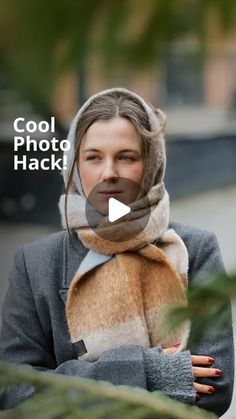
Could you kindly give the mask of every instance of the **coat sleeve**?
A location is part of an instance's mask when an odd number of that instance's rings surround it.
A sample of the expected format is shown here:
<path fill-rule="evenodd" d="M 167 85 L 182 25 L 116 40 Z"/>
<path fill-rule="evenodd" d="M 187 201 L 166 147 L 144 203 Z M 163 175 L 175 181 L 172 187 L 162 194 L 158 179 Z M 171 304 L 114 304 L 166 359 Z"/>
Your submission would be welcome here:
<path fill-rule="evenodd" d="M 212 411 L 219 416 L 226 412 L 230 405 L 233 391 L 234 373 L 234 350 L 231 307 L 231 303 L 229 299 L 224 308 L 224 328 L 220 327 L 217 323 L 211 325 L 213 333 L 206 332 L 198 344 L 193 347 L 188 347 L 193 355 L 206 355 L 215 359 L 214 368 L 218 368 L 223 371 L 223 375 L 219 377 L 207 379 L 196 379 L 197 382 L 215 387 L 216 391 L 213 395 L 201 394 L 201 399 L 195 403 L 200 407 Z M 212 233 L 205 232 L 202 236 L 199 242 L 197 253 L 193 263 L 191 276 L 193 277 L 192 285 L 201 283 L 209 274 L 225 272 L 222 257 L 216 236 Z"/>
<path fill-rule="evenodd" d="M 175 398 L 184 401 L 192 401 L 194 396 L 189 352 L 185 351 L 179 359 L 165 356 L 159 347 L 153 353 L 138 346 L 129 345 L 103 352 L 98 360 L 94 362 L 76 359 L 68 360 L 57 366 L 53 350 L 53 346 L 45 336 L 35 304 L 37 296 L 33 293 L 25 266 L 23 250 L 19 248 L 15 255 L 14 264 L 9 277 L 9 285 L 3 308 L 2 323 L 0 338 L 0 360 L 20 364 L 28 364 L 41 371 L 50 371 L 55 373 L 107 381 L 117 385 L 127 385 L 145 388 L 151 391 L 158 389 Z M 11 386 L 0 391 L 0 411 L 14 407 L 24 400 L 32 396 L 35 391 L 31 385 L 21 384 L 16 386 Z M 183 370 L 180 377 L 176 368 L 176 362 L 179 370 Z M 183 368 L 179 368 L 181 362 Z M 153 368 L 155 363 L 155 371 Z M 183 388 L 183 380 L 185 383 Z"/>

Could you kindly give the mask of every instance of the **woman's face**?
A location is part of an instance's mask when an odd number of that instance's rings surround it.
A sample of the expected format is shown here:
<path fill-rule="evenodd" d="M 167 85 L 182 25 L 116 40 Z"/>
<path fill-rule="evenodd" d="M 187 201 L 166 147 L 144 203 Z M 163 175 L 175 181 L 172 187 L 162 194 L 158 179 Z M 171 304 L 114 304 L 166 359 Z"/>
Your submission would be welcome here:
<path fill-rule="evenodd" d="M 128 119 L 120 117 L 115 117 L 109 120 L 99 120 L 90 126 L 82 140 L 79 152 L 77 164 L 85 197 L 89 197 L 92 191 L 96 198 L 98 209 L 103 213 L 107 213 L 108 199 L 113 196 L 125 204 L 135 201 L 140 189 L 133 186 L 136 184 L 141 185 L 144 173 L 144 162 L 142 150 L 142 140 L 133 125 Z M 124 182 L 125 178 L 136 183 L 129 182 Z"/>

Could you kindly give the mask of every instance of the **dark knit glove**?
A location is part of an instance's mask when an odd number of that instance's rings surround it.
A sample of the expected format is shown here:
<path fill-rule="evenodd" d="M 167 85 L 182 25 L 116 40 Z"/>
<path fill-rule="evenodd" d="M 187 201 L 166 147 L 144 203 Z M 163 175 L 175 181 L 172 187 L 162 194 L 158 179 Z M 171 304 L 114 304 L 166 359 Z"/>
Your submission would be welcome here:
<path fill-rule="evenodd" d="M 195 399 L 195 391 L 193 386 L 194 378 L 192 374 L 192 364 L 190 351 L 186 350 L 182 352 L 178 352 L 174 354 L 165 354 L 160 346 L 158 346 L 144 351 L 145 373 L 146 371 L 147 389 L 150 391 L 158 390 L 175 399 L 187 403 L 194 403 Z"/>

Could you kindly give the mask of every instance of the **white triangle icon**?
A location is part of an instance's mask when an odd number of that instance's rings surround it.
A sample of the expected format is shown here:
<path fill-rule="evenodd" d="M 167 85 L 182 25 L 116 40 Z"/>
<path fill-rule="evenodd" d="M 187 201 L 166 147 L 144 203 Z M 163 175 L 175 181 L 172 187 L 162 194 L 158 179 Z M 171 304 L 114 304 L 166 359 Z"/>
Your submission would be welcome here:
<path fill-rule="evenodd" d="M 110 198 L 109 200 L 108 213 L 108 218 L 110 222 L 113 222 L 127 214 L 132 211 L 131 210 L 130 207 L 122 203 L 114 198 Z"/>

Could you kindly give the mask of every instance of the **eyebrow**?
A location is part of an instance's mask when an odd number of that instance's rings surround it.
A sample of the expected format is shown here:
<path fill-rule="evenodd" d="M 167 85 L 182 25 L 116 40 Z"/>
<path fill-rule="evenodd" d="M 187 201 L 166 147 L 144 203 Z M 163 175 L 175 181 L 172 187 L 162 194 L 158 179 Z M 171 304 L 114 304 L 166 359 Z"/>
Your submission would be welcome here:
<path fill-rule="evenodd" d="M 137 154 L 141 154 L 140 153 L 138 150 L 130 149 L 124 149 L 120 150 L 116 153 L 119 154 L 117 153 L 128 152 L 132 152 Z M 101 150 L 94 148 L 90 148 L 82 150 L 83 153 L 90 152 L 102 152 Z"/>

